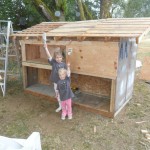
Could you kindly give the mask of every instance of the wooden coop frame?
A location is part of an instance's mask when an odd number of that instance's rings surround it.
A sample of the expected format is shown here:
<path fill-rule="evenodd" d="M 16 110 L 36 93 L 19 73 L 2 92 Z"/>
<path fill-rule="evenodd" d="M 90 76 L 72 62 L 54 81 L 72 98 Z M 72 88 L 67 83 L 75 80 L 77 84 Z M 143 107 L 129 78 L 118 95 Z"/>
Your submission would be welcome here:
<path fill-rule="evenodd" d="M 16 38 L 21 39 L 22 64 L 23 72 L 23 80 L 25 92 L 32 93 L 32 94 L 45 97 L 55 101 L 54 96 L 53 86 L 48 79 L 52 67 L 48 64 L 46 54 L 43 48 L 42 35 L 45 32 L 47 36 L 47 44 L 52 54 L 56 47 L 60 47 L 64 53 L 65 57 L 65 61 L 70 60 L 72 76 L 71 77 L 73 87 L 78 87 L 81 91 L 73 102 L 76 105 L 87 110 L 112 118 L 117 115 L 132 97 L 134 83 L 135 67 L 137 47 L 143 36 L 147 34 L 150 30 L 150 18 L 126 18 L 114 19 L 106 19 L 86 21 L 70 22 L 44 22 L 22 31 L 13 35 Z M 71 56 L 66 55 L 69 49 L 73 50 Z"/>

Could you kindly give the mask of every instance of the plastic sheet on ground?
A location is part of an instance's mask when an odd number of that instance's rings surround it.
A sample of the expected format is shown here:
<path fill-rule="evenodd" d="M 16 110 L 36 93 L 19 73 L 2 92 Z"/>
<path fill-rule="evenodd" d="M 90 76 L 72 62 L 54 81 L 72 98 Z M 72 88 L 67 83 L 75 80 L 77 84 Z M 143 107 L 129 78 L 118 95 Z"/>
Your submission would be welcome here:
<path fill-rule="evenodd" d="M 0 136 L 0 150 L 42 150 L 41 145 L 40 137 L 40 133 L 38 132 L 34 132 L 26 139 L 24 139 L 10 138 L 2 136 Z"/>

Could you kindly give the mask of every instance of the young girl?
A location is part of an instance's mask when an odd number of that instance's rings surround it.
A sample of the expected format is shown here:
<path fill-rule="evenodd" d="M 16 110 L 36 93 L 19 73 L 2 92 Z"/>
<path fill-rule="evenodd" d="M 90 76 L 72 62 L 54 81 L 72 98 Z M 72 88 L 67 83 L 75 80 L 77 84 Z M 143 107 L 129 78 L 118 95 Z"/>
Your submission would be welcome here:
<path fill-rule="evenodd" d="M 70 64 L 68 64 L 68 66 L 67 70 L 63 68 L 59 69 L 58 73 L 59 75 L 60 80 L 57 83 L 57 89 L 59 94 L 58 96 L 60 97 L 62 109 L 61 119 L 64 120 L 65 120 L 65 117 L 68 116 L 68 119 L 72 119 L 72 98 L 74 95 L 71 89 L 70 84 Z"/>
<path fill-rule="evenodd" d="M 65 63 L 63 62 L 62 61 L 63 57 L 61 51 L 60 53 L 60 49 L 54 52 L 54 57 L 52 57 L 47 47 L 47 44 L 44 44 L 44 48 L 48 57 L 48 61 L 52 67 L 51 76 L 50 78 L 53 83 L 54 83 L 54 89 L 58 102 L 59 106 L 56 110 L 56 112 L 59 112 L 61 109 L 61 102 L 59 96 L 57 96 L 58 94 L 56 90 L 57 88 L 57 83 L 59 79 L 58 71 L 60 68 L 64 68 L 66 69 L 67 67 Z"/>

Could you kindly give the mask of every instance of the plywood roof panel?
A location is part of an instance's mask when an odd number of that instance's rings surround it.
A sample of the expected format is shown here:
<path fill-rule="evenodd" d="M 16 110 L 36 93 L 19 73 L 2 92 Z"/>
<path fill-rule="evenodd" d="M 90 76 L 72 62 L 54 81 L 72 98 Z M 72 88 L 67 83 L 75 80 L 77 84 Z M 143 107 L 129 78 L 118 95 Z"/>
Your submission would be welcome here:
<path fill-rule="evenodd" d="M 132 37 L 139 38 L 145 34 L 150 31 L 150 18 L 107 18 L 109 19 L 91 20 L 84 21 L 70 22 L 44 22 L 36 25 L 30 28 L 26 29 L 21 32 L 15 34 L 15 36 L 26 36 L 24 35 L 31 36 L 42 36 L 42 33 L 46 32 L 49 37 L 61 36 L 62 37 L 76 37 L 78 36 L 83 37 L 81 36 L 88 37 Z"/>

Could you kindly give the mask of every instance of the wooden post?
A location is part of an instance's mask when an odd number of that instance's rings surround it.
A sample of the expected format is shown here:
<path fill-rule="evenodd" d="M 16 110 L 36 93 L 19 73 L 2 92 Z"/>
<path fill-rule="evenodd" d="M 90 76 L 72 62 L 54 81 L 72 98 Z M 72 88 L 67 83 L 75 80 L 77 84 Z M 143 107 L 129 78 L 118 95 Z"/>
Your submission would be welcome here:
<path fill-rule="evenodd" d="M 111 87 L 111 91 L 110 104 L 110 112 L 115 113 L 115 101 L 116 87 L 116 80 L 113 80 L 112 78 Z"/>

